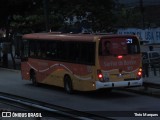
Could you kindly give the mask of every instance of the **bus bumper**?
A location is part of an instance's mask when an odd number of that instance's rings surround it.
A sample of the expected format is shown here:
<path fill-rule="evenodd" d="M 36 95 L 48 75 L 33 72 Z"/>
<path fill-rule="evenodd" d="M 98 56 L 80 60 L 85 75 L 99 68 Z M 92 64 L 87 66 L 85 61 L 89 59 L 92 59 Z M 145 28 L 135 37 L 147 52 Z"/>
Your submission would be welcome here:
<path fill-rule="evenodd" d="M 142 78 L 139 80 L 135 80 L 127 81 L 113 82 L 104 82 L 96 81 L 95 85 L 96 83 L 96 89 L 107 88 L 111 88 L 126 87 L 132 87 L 136 86 L 134 87 L 138 86 L 142 86 L 143 84 L 143 79 Z"/>

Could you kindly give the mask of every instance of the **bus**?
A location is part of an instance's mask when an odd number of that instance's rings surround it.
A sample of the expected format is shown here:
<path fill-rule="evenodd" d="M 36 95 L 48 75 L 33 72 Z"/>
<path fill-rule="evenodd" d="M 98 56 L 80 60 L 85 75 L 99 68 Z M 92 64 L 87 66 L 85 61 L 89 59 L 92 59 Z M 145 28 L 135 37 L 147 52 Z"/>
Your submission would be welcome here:
<path fill-rule="evenodd" d="M 78 91 L 92 91 L 102 89 L 109 89 L 121 87 L 131 87 L 140 86 L 143 84 L 142 73 L 142 60 L 141 56 L 139 39 L 133 35 L 121 35 L 85 34 L 79 34 L 49 33 L 33 33 L 29 34 L 25 34 L 22 38 L 23 42 L 22 52 L 21 67 L 22 79 L 27 80 L 31 80 L 34 85 L 36 85 L 40 83 L 62 87 L 64 88 L 66 92 L 71 93 L 75 90 Z M 106 47 L 108 47 L 108 51 L 106 53 Z"/>

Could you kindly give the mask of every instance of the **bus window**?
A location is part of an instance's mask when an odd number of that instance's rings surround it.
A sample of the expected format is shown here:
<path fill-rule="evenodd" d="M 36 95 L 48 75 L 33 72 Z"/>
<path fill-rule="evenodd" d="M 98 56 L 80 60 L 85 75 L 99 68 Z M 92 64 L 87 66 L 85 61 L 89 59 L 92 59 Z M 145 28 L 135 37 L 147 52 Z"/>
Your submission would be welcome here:
<path fill-rule="evenodd" d="M 26 40 L 23 41 L 22 50 L 22 57 L 24 58 L 28 57 L 28 54 L 29 50 L 28 52 L 29 48 L 28 41 Z"/>
<path fill-rule="evenodd" d="M 32 41 L 29 41 L 29 48 L 30 46 L 29 51 L 30 54 L 28 55 L 31 57 L 36 57 L 38 55 L 37 50 L 38 43 L 37 45 L 35 41 L 30 42 Z"/>
<path fill-rule="evenodd" d="M 53 41 L 54 42 L 47 42 L 47 43 L 46 47 L 47 45 L 46 50 L 46 58 L 49 59 L 56 60 L 57 58 L 57 54 L 58 50 L 57 46 L 57 42 Z"/>
<path fill-rule="evenodd" d="M 29 48 L 28 41 L 27 40 L 23 40 L 21 48 L 22 53 L 21 54 L 21 59 L 22 63 L 23 61 L 27 61 L 29 53 Z"/>
<path fill-rule="evenodd" d="M 111 51 L 111 45 L 110 41 L 105 41 L 104 44 L 104 46 L 102 54 L 105 55 L 110 55 L 111 53 L 110 49 Z"/>
<path fill-rule="evenodd" d="M 124 40 L 120 40 L 114 39 L 112 40 L 102 40 L 100 44 L 102 44 L 101 47 L 102 45 L 101 50 L 103 51 L 98 53 L 103 53 L 99 55 L 107 56 L 112 55 L 127 54 L 127 46 L 125 41 Z"/>
<path fill-rule="evenodd" d="M 139 42 L 138 39 L 134 38 L 130 38 L 126 40 L 127 42 L 128 54 L 139 54 L 140 52 Z"/>
<path fill-rule="evenodd" d="M 91 43 L 87 42 L 89 43 L 82 42 L 79 50 L 80 57 L 79 55 L 80 59 L 80 63 L 87 64 L 89 64 L 94 65 L 95 63 L 95 43 Z"/>
<path fill-rule="evenodd" d="M 110 38 L 106 40 L 107 39 L 103 39 L 100 41 L 99 50 L 99 55 L 105 56 L 110 55 L 121 55 L 132 54 L 136 54 L 140 53 L 140 50 L 138 40 L 135 38 L 127 38 L 119 37 L 121 38 L 116 37 L 118 38 Z"/>
<path fill-rule="evenodd" d="M 124 55 L 128 54 L 127 48 L 127 44 L 125 39 L 116 39 L 113 41 L 112 48 L 112 54 L 115 55 Z"/>
<path fill-rule="evenodd" d="M 40 41 L 39 44 L 37 44 L 38 58 L 45 58 L 45 50 L 46 46 L 45 42 Z"/>

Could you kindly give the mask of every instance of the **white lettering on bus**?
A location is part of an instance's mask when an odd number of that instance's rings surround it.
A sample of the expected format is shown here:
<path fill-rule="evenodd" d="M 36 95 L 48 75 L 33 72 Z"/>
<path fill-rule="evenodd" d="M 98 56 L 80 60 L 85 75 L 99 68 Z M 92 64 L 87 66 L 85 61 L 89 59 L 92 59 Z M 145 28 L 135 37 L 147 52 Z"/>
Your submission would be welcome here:
<path fill-rule="evenodd" d="M 104 66 L 106 67 L 110 67 L 121 66 L 125 66 L 136 65 L 138 63 L 134 60 L 126 60 L 122 61 L 108 61 L 110 62 L 104 61 Z"/>

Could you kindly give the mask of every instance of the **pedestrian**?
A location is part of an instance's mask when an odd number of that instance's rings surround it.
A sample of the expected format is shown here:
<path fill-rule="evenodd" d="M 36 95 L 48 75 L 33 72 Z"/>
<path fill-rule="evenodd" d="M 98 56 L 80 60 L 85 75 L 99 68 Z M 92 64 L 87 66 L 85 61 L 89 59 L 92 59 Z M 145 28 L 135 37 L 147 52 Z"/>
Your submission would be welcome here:
<path fill-rule="evenodd" d="M 143 73 L 143 77 L 146 77 L 144 76 L 149 77 L 149 64 L 147 59 L 143 59 L 142 61 Z"/>

